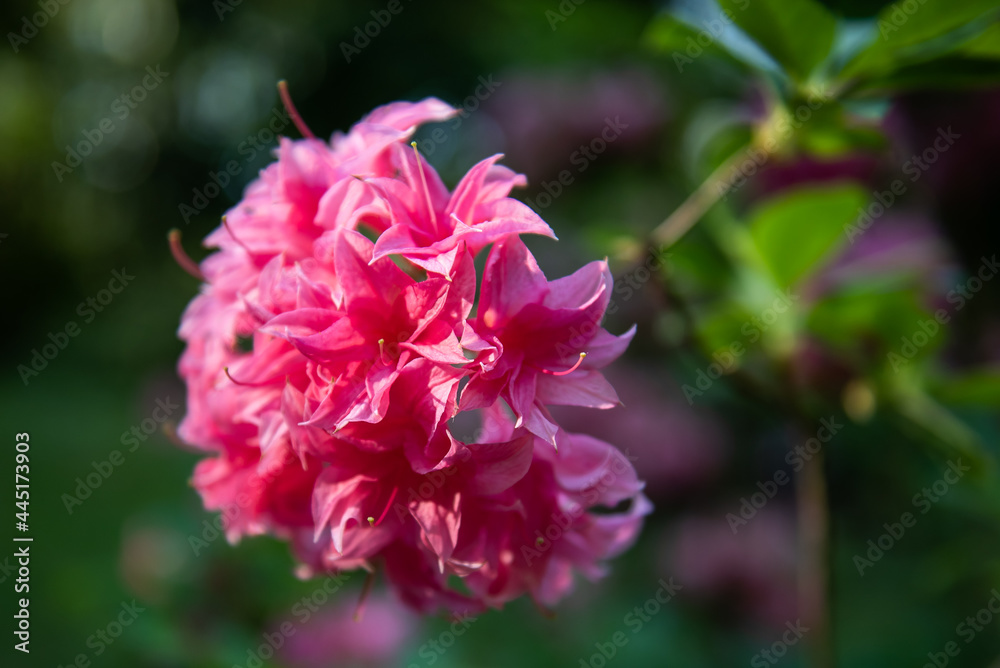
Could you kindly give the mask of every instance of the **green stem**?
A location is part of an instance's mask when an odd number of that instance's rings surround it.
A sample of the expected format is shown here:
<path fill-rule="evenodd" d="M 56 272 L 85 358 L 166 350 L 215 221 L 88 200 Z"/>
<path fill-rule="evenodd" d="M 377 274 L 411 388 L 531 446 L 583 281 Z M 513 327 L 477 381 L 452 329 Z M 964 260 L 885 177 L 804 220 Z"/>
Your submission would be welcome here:
<path fill-rule="evenodd" d="M 745 147 L 730 156 L 718 167 L 709 176 L 698 188 L 694 190 L 672 214 L 653 230 L 650 237 L 654 243 L 663 246 L 670 246 L 686 234 L 721 197 L 728 192 L 735 177 L 747 159 Z"/>
<path fill-rule="evenodd" d="M 798 525 L 800 553 L 798 578 L 799 606 L 803 625 L 809 629 L 805 639 L 811 665 L 815 668 L 830 668 L 834 667 L 831 626 L 829 612 L 829 512 L 827 490 L 824 474 L 824 454 L 822 450 L 800 470 L 797 477 Z"/>

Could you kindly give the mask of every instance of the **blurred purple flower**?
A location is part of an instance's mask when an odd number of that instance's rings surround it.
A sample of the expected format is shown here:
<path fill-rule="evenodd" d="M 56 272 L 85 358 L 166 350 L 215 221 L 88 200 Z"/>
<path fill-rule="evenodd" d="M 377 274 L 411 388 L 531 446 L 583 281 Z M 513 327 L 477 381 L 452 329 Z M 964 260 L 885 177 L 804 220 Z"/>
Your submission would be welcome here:
<path fill-rule="evenodd" d="M 745 524 L 737 525 L 735 535 L 723 511 L 703 516 L 694 515 L 683 518 L 663 544 L 664 572 L 672 573 L 685 587 L 685 594 L 736 615 L 744 621 L 756 621 L 777 628 L 796 618 L 796 546 L 793 520 L 788 512 L 775 506 L 766 506 Z"/>
<path fill-rule="evenodd" d="M 281 663 L 298 668 L 329 668 L 359 665 L 372 668 L 397 665 L 399 656 L 418 628 L 417 618 L 387 594 L 372 594 L 365 603 L 363 616 L 355 622 L 357 603 L 354 597 L 343 597 L 302 624 L 297 620 L 291 620 L 295 632 L 290 634 L 280 653 Z"/>
<path fill-rule="evenodd" d="M 944 292 L 956 269 L 947 246 L 937 226 L 929 220 L 917 214 L 887 214 L 874 219 L 870 227 L 854 237 L 854 243 L 846 246 L 827 266 L 812 277 L 802 289 L 802 296 L 808 300 L 814 300 L 838 291 L 860 285 L 870 286 L 891 284 L 897 287 L 915 288 L 930 300 L 932 295 Z M 938 307 L 929 301 L 928 306 Z"/>
<path fill-rule="evenodd" d="M 678 385 L 664 374 L 660 379 L 621 360 L 616 366 L 605 369 L 605 376 L 615 385 L 623 405 L 593 415 L 594 411 L 565 406 L 552 406 L 551 411 L 566 429 L 590 434 L 616 445 L 630 456 L 638 473 L 647 483 L 647 494 L 651 496 L 678 496 L 710 481 L 720 468 L 727 454 L 727 438 L 718 420 L 712 420 L 709 413 L 693 410 L 684 399 Z"/>
<path fill-rule="evenodd" d="M 512 73 L 503 79 L 503 85 L 482 106 L 502 129 L 506 139 L 504 151 L 511 166 L 527 175 L 530 183 L 564 169 L 575 169 L 570 163 L 572 153 L 601 134 L 609 119 L 617 117 L 629 126 L 613 144 L 616 149 L 648 146 L 648 139 L 665 123 L 667 112 L 664 92 L 659 78 L 644 70 L 632 69 L 592 73 L 581 76 L 565 71 Z"/>
<path fill-rule="evenodd" d="M 781 161 L 774 158 L 761 170 L 754 184 L 754 189 L 759 196 L 763 196 L 786 189 L 811 183 L 850 180 L 865 183 L 872 183 L 880 166 L 880 160 L 876 155 L 858 153 L 835 158 L 823 159 L 811 156 L 800 156 L 793 160 Z"/>
<path fill-rule="evenodd" d="M 954 284 L 956 267 L 949 249 L 936 225 L 922 216 L 908 213 L 890 213 L 875 219 L 867 230 L 859 230 L 853 244 L 845 244 L 839 254 L 799 287 L 799 291 L 805 303 L 813 303 L 841 294 L 860 294 L 890 291 L 910 291 L 929 312 L 948 307 L 945 295 Z M 800 342 L 792 372 L 798 385 L 837 396 L 859 372 L 855 367 L 859 358 L 847 356 L 834 350 L 816 338 L 806 338 Z M 883 344 L 895 345 L 897 341 L 883 342 L 873 341 L 856 341 L 858 353 L 873 363 L 884 360 Z"/>

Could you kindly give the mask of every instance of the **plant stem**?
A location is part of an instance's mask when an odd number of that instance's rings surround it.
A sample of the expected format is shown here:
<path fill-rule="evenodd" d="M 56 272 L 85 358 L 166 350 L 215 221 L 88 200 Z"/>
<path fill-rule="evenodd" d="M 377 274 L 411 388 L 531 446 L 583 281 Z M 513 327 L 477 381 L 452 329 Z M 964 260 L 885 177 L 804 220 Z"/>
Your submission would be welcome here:
<path fill-rule="evenodd" d="M 726 193 L 730 190 L 733 179 L 748 158 L 745 148 L 734 153 L 712 172 L 706 180 L 686 198 L 682 204 L 666 219 L 652 231 L 651 238 L 654 243 L 669 247 L 687 233 L 708 210 Z"/>
<path fill-rule="evenodd" d="M 798 578 L 799 606 L 802 623 L 807 628 L 806 643 L 812 668 L 831 668 L 835 665 L 829 609 L 829 511 L 822 450 L 797 473 L 797 517 L 800 552 Z M 731 189 L 731 185 L 747 160 L 746 149 L 741 149 L 730 156 L 665 220 L 652 231 L 649 239 L 661 249 L 670 246 L 682 237 Z M 782 397 L 783 403 L 793 414 L 798 412 L 794 397 Z M 682 313 L 693 322 L 695 317 L 686 306 L 684 298 L 679 298 Z M 740 381 L 753 381 L 739 370 L 734 376 Z M 773 152 L 760 149 L 768 159 Z"/>
<path fill-rule="evenodd" d="M 799 544 L 800 550 L 798 579 L 799 591 L 799 606 L 803 625 L 809 629 L 806 640 L 811 665 L 815 668 L 832 668 L 834 664 L 831 629 L 829 614 L 829 513 L 827 489 L 824 474 L 824 454 L 821 449 L 798 473 L 797 486 Z"/>

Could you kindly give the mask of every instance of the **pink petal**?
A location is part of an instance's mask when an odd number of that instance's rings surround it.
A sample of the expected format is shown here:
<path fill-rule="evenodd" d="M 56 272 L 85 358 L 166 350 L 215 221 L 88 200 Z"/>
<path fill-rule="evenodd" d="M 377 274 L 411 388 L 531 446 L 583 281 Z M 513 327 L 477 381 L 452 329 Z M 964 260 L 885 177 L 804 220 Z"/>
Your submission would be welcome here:
<path fill-rule="evenodd" d="M 475 208 L 481 199 L 484 182 L 496 162 L 501 158 L 503 154 L 496 154 L 479 162 L 471 168 L 456 186 L 446 210 L 447 215 L 454 215 L 461 221 L 470 225 L 474 222 L 473 215 Z"/>
<path fill-rule="evenodd" d="M 432 361 L 444 364 L 464 364 L 467 360 L 452 327 L 441 321 L 435 321 L 430 323 L 427 329 L 414 341 L 401 343 L 400 346 Z"/>
<path fill-rule="evenodd" d="M 318 540 L 325 528 L 332 523 L 332 538 L 335 549 L 339 552 L 343 550 L 343 535 L 351 520 L 360 524 L 362 520 L 358 501 L 365 496 L 361 491 L 361 484 L 374 481 L 372 477 L 360 474 L 353 475 L 334 467 L 329 467 L 318 478 L 314 487 L 312 502 L 313 517 L 315 522 L 314 540 Z"/>
<path fill-rule="evenodd" d="M 434 97 L 429 97 L 417 102 L 410 102 L 404 101 L 390 103 L 376 108 L 362 119 L 361 123 L 384 125 L 403 131 L 408 131 L 423 123 L 444 121 L 458 114 L 458 109 Z"/>
<path fill-rule="evenodd" d="M 603 368 L 621 356 L 627 348 L 636 333 L 636 324 L 623 334 L 618 336 L 613 335 L 601 328 L 597 333 L 584 347 L 587 356 L 584 364 L 584 368 Z"/>
<path fill-rule="evenodd" d="M 474 376 L 461 392 L 460 407 L 461 411 L 485 408 L 493 405 L 498 399 L 506 384 L 506 378 L 485 379 L 480 376 Z"/>
<path fill-rule="evenodd" d="M 443 562 L 450 558 L 457 542 L 461 520 L 461 514 L 459 510 L 460 495 L 456 493 L 450 506 L 445 505 L 438 500 L 423 500 L 411 505 L 410 512 L 421 528 L 421 539 L 438 557 Z"/>
<path fill-rule="evenodd" d="M 544 302 L 546 307 L 553 309 L 576 309 L 583 308 L 601 297 L 609 297 L 612 278 L 606 262 L 602 261 L 596 261 L 587 264 L 568 276 L 554 280 L 549 283 L 549 291 Z"/>
<path fill-rule="evenodd" d="M 414 281 L 388 259 L 369 264 L 372 258 L 373 244 L 361 234 L 352 230 L 342 230 L 336 238 L 335 247 L 335 263 L 336 273 L 343 289 L 348 310 L 354 305 L 373 307 L 377 304 L 391 304 L 406 285 L 410 284 Z"/>
<path fill-rule="evenodd" d="M 529 303 L 541 300 L 547 288 L 545 276 L 538 267 L 534 258 L 520 239 L 514 236 L 497 243 L 490 252 L 484 272 L 480 298 L 478 321 L 491 328 L 504 321 L 521 309 L 524 303 Z"/>
<path fill-rule="evenodd" d="M 587 371 L 579 370 L 564 376 L 554 376 L 547 374 L 539 374 L 537 378 L 536 391 L 536 399 L 544 404 L 581 406 L 604 409 L 612 408 L 621 403 L 614 389 L 599 371 Z"/>
<path fill-rule="evenodd" d="M 354 229 L 359 221 L 371 224 L 377 231 L 384 229 L 391 220 L 391 214 L 385 202 L 378 196 L 370 184 L 360 179 L 349 177 L 340 180 L 324 193 L 320 201 L 315 223 L 327 229 L 344 228 Z"/>
<path fill-rule="evenodd" d="M 473 454 L 474 475 L 468 483 L 471 491 L 477 494 L 486 496 L 498 494 L 508 489 L 524 477 L 532 463 L 533 439 L 532 435 L 526 435 L 504 443 L 471 444 L 469 447 Z"/>

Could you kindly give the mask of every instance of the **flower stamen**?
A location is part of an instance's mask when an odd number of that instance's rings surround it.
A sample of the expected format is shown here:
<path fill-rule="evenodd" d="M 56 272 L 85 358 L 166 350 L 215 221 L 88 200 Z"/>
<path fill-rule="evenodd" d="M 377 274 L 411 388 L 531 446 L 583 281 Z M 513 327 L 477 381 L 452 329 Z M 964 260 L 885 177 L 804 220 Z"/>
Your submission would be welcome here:
<path fill-rule="evenodd" d="M 378 341 L 380 355 L 380 359 L 384 365 L 388 366 L 391 362 L 391 359 L 387 359 L 384 347 L 385 339 L 381 337 Z"/>
<path fill-rule="evenodd" d="M 172 255 L 179 266 L 193 277 L 200 281 L 205 282 L 205 278 L 200 269 L 197 263 L 190 258 L 185 251 L 181 243 L 181 231 L 175 228 L 170 231 L 168 235 L 168 239 Z"/>
<path fill-rule="evenodd" d="M 242 382 L 235 379 L 231 374 L 228 366 L 224 367 L 224 372 L 228 379 L 235 384 L 242 386 L 251 387 L 264 387 L 270 384 L 266 382 L 253 383 L 247 382 Z"/>
<path fill-rule="evenodd" d="M 566 370 L 557 372 L 545 369 L 541 372 L 556 376 L 564 376 L 569 374 L 578 369 L 581 365 L 587 354 L 586 352 L 580 352 L 578 360 L 572 367 Z"/>
<path fill-rule="evenodd" d="M 173 444 L 183 448 L 188 448 L 187 444 L 181 440 L 177 433 L 175 424 L 171 421 L 163 423 L 161 430 L 165 437 Z"/>
<path fill-rule="evenodd" d="M 315 139 L 315 136 L 305 123 L 292 101 L 288 89 L 287 81 L 281 79 L 277 85 L 282 102 L 291 119 L 303 137 L 310 139 Z"/>
<path fill-rule="evenodd" d="M 423 192 L 426 202 L 426 204 L 431 221 L 432 227 L 436 229 L 437 223 L 434 209 L 428 187 L 416 141 L 411 141 L 411 147 L 413 148 L 416 158 L 418 170 L 420 176 Z"/>
<path fill-rule="evenodd" d="M 253 254 L 249 247 L 238 238 L 232 230 L 228 223 L 227 216 L 223 215 L 221 219 L 222 224 L 233 240 L 236 243 L 241 247 L 249 254 Z"/>
<path fill-rule="evenodd" d="M 378 526 L 386 516 L 398 492 L 398 486 L 394 486 L 387 503 L 379 518 L 375 521 L 373 517 L 367 517 L 370 526 Z"/>

